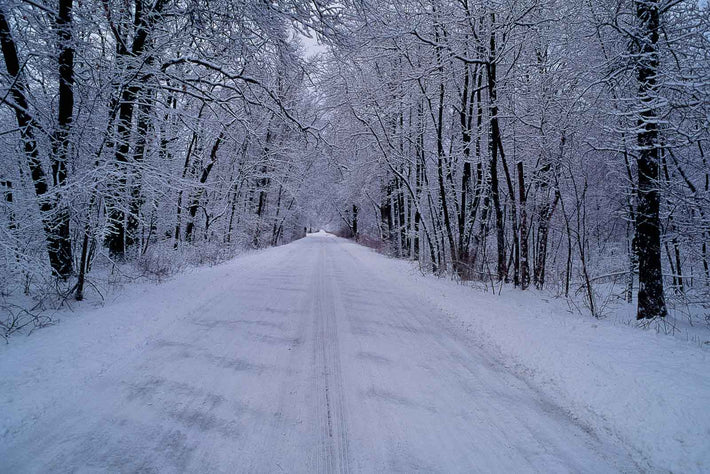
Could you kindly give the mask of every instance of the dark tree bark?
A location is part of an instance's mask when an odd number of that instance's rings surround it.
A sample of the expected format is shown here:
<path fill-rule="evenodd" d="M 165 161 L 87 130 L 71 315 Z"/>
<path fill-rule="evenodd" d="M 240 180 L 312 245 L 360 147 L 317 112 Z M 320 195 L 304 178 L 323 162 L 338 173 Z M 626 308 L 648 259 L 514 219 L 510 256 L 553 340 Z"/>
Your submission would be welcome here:
<path fill-rule="evenodd" d="M 60 57 L 59 116 L 58 127 L 53 137 L 53 145 L 59 145 L 51 157 L 53 177 L 53 183 L 56 189 L 55 196 L 49 195 L 48 181 L 40 158 L 36 135 L 42 128 L 30 114 L 27 97 L 28 91 L 21 69 L 15 41 L 4 13 L 0 9 L 0 42 L 7 72 L 12 79 L 12 86 L 9 92 L 21 136 L 23 147 L 40 210 L 46 241 L 48 255 L 53 274 L 61 278 L 67 278 L 73 272 L 71 245 L 69 230 L 70 215 L 67 209 L 61 205 L 59 190 L 66 182 L 67 137 L 73 111 L 73 50 L 71 46 L 71 15 L 72 1 L 62 0 L 57 18 L 60 47 Z"/>
<path fill-rule="evenodd" d="M 517 164 L 518 185 L 520 209 L 520 220 L 519 224 L 520 242 L 520 283 L 521 289 L 525 290 L 529 286 L 530 280 L 529 268 L 528 233 L 525 184 L 523 164 L 520 160 Z"/>
<path fill-rule="evenodd" d="M 497 145 L 499 152 L 500 160 L 503 166 L 504 174 L 508 190 L 510 205 L 510 211 L 513 239 L 510 260 L 513 266 L 513 281 L 516 288 L 519 284 L 520 252 L 518 237 L 519 233 L 518 216 L 516 198 L 516 194 L 507 161 L 502 144 L 502 139 L 498 128 L 497 137 Z M 506 267 L 506 281 L 508 281 L 508 267 Z"/>
<path fill-rule="evenodd" d="M 181 189 L 178 193 L 176 211 L 176 223 L 174 233 L 174 249 L 177 249 L 181 238 L 181 230 L 182 224 L 181 220 L 182 210 L 182 204 L 183 190 Z M 185 160 L 183 167 L 182 177 L 183 181 L 186 177 L 189 169 L 194 148 L 197 146 L 197 132 L 194 131 L 186 153 Z"/>
<path fill-rule="evenodd" d="M 112 199 L 107 200 L 107 217 L 109 228 L 105 241 L 109 251 L 115 257 L 122 258 L 126 250 L 133 242 L 133 238 L 127 230 L 129 216 L 127 216 L 121 201 L 132 200 L 133 195 L 140 194 L 140 188 L 128 190 L 130 141 L 136 100 L 143 89 L 146 76 L 141 76 L 139 81 L 133 78 L 138 71 L 136 65 L 147 51 L 149 43 L 149 35 L 169 0 L 156 0 L 155 4 L 148 6 L 145 0 L 135 0 L 134 9 L 133 41 L 129 50 L 126 46 L 126 38 L 119 37 L 117 29 L 113 28 L 117 44 L 117 55 L 126 65 L 125 83 L 119 84 L 120 92 L 118 119 L 116 130 L 116 141 L 115 164 L 118 177 Z M 146 58 L 143 63 L 151 65 L 151 58 Z M 133 203 L 128 204 L 129 209 Z"/>
<path fill-rule="evenodd" d="M 252 245 L 257 248 L 261 245 L 260 240 L 262 229 L 262 216 L 266 210 L 269 187 L 271 182 L 268 165 L 264 164 L 261 168 L 261 177 L 256 180 L 256 190 L 258 190 L 258 199 L 255 213 L 258 219 L 257 219 L 252 241 Z M 267 130 L 263 152 L 263 161 L 268 164 L 269 156 L 271 152 L 272 131 L 269 125 Z"/>
<path fill-rule="evenodd" d="M 0 181 L 0 187 L 4 188 L 3 193 L 3 198 L 6 203 L 11 206 L 14 200 L 13 192 L 12 181 L 6 180 L 8 181 Z M 16 229 L 15 214 L 11 207 L 9 212 L 9 218 L 8 228 L 11 232 Z"/>
<path fill-rule="evenodd" d="M 659 214 L 660 206 L 659 172 L 660 158 L 658 119 L 655 102 L 658 91 L 657 71 L 659 67 L 658 44 L 660 21 L 660 3 L 656 0 L 637 0 L 635 4 L 637 18 L 639 25 L 637 61 L 637 78 L 639 90 L 640 108 L 637 137 L 638 149 L 637 159 L 638 191 L 636 234 L 639 265 L 639 282 L 637 319 L 650 319 L 667 316 L 665 301 L 661 263 L 661 231 Z"/>
<path fill-rule="evenodd" d="M 437 48 L 436 54 L 439 74 L 439 91 L 436 126 L 437 156 L 437 174 L 440 204 L 443 216 L 444 224 L 444 229 L 454 270 L 458 273 L 458 254 L 453 234 L 452 226 L 448 203 L 446 188 L 444 181 L 444 160 L 445 156 L 443 132 L 443 115 L 445 103 L 444 68 L 443 68 L 441 48 Z M 436 37 L 438 41 L 439 37 L 437 29 Z"/>
<path fill-rule="evenodd" d="M 501 206 L 498 173 L 498 143 L 500 139 L 500 130 L 498 117 L 497 92 L 496 51 L 496 36 L 495 31 L 491 31 L 490 40 L 489 60 L 486 66 L 488 83 L 490 129 L 489 133 L 490 177 L 490 193 L 494 209 L 496 232 L 497 254 L 497 279 L 501 281 L 507 277 L 503 214 Z M 491 12 L 491 26 L 495 28 L 495 14 Z"/>
<path fill-rule="evenodd" d="M 408 256 L 409 252 L 407 233 L 407 225 L 405 201 L 405 190 L 401 180 L 397 179 L 397 192 L 396 197 L 397 213 L 399 225 L 399 239 L 400 257 Z"/>
<path fill-rule="evenodd" d="M 493 204 L 495 220 L 497 251 L 497 280 L 503 280 L 506 276 L 505 251 L 504 229 L 503 214 L 501 206 L 498 173 L 498 158 L 497 156 L 498 148 L 493 137 L 491 137 L 489 146 L 490 154 L 489 174 L 490 180 L 490 188 L 489 192 Z M 497 106 L 491 105 L 491 115 L 496 118 L 491 120 L 491 136 L 499 133 L 497 117 L 498 110 Z"/>
<path fill-rule="evenodd" d="M 461 194 L 458 220 L 459 264 L 462 270 L 462 278 L 470 279 L 469 258 L 469 240 L 467 220 L 475 216 L 475 203 L 471 196 L 472 192 L 471 135 L 471 129 L 474 110 L 475 94 L 474 90 L 480 87 L 481 74 L 477 72 L 472 73 L 469 65 L 465 69 L 464 81 L 459 119 L 461 128 L 464 164 L 461 181 Z M 478 84 L 472 82 L 472 74 L 477 78 Z"/>
<path fill-rule="evenodd" d="M 93 194 L 90 200 L 86 216 L 86 221 L 84 225 L 80 258 L 75 295 L 75 299 L 80 302 L 84 297 L 84 288 L 89 265 L 90 253 L 90 246 L 94 244 L 93 228 L 91 224 L 91 217 L 95 204 L 95 194 Z"/>
<path fill-rule="evenodd" d="M 193 196 L 188 210 L 189 216 L 185 231 L 185 239 L 187 242 L 191 242 L 193 238 L 194 228 L 194 220 L 200 204 L 200 200 L 204 191 L 204 186 L 213 167 L 217 160 L 217 154 L 220 146 L 224 139 L 224 135 L 222 132 L 214 143 L 210 153 L 210 160 L 208 163 L 203 169 L 199 179 L 200 186 Z"/>
<path fill-rule="evenodd" d="M 559 193 L 555 192 L 552 204 L 545 201 L 541 207 L 538 216 L 537 240 L 535 248 L 536 255 L 533 276 L 536 288 L 543 289 L 545 281 L 546 272 L 547 254 L 549 235 L 549 228 L 550 222 L 559 201 Z"/>
<path fill-rule="evenodd" d="M 480 228 L 473 238 L 472 253 L 470 259 L 470 265 L 471 271 L 475 271 L 479 248 L 487 230 L 488 213 L 490 204 L 489 188 L 490 178 L 490 174 L 487 173 L 484 181 L 482 154 L 481 134 L 477 133 L 475 143 L 475 154 L 478 160 L 476 173 L 477 179 L 476 191 L 472 208 L 472 212 L 477 212 L 479 206 L 482 202 L 482 207 L 480 215 Z M 480 131 L 483 123 L 482 87 L 481 89 L 483 71 L 480 71 L 478 77 L 476 96 L 476 127 Z M 470 240 L 473 233 L 473 227 L 475 223 L 472 219 L 468 240 Z"/>
<path fill-rule="evenodd" d="M 281 206 L 283 191 L 283 186 L 279 185 L 277 196 L 276 208 L 275 212 L 274 221 L 272 229 L 272 234 L 271 245 L 274 246 L 278 245 L 278 240 L 280 236 L 280 231 L 279 218 L 281 210 Z"/>
<path fill-rule="evenodd" d="M 152 91 L 145 91 L 142 95 L 142 100 L 139 105 L 136 132 L 136 141 L 133 154 L 133 170 L 131 174 L 131 182 L 129 188 L 130 203 L 129 208 L 129 214 L 126 221 L 126 228 L 127 242 L 131 243 L 135 243 L 140 221 L 140 215 L 144 200 L 142 190 L 142 174 L 141 167 L 145 159 L 148 142 L 148 135 L 152 127 L 151 110 L 152 112 Z"/>
<path fill-rule="evenodd" d="M 419 238 L 421 214 L 419 210 L 419 206 L 415 203 L 414 210 L 414 214 L 412 222 L 412 231 L 413 235 L 412 242 L 412 258 L 415 260 L 419 260 L 420 256 L 420 236 Z M 415 165 L 415 195 L 411 200 L 418 202 L 421 191 L 421 166 L 420 161 L 417 157 Z"/>
<path fill-rule="evenodd" d="M 558 204 L 560 195 L 556 190 L 551 190 L 551 185 L 555 182 L 557 178 L 551 162 L 545 159 L 538 168 L 536 180 L 538 198 L 541 202 L 537 214 L 537 224 L 536 241 L 534 245 L 535 253 L 533 275 L 533 281 L 537 289 L 543 289 L 545 283 L 548 245 L 550 223 Z M 561 146 L 564 146 L 565 139 L 563 134 L 561 141 Z M 552 203 L 549 202 L 552 197 Z"/>
<path fill-rule="evenodd" d="M 389 245 L 391 245 L 392 231 L 393 224 L 392 219 L 392 213 L 391 198 L 392 186 L 389 181 L 385 187 L 384 197 L 380 206 L 380 216 L 381 220 L 380 224 L 382 239 Z"/>
<path fill-rule="evenodd" d="M 53 181 L 54 186 L 59 188 L 65 185 L 67 175 L 67 163 L 69 156 L 69 134 L 73 118 L 74 100 L 73 88 L 74 84 L 74 51 L 72 41 L 72 14 L 73 0 L 60 0 L 56 24 L 59 48 L 58 65 L 59 71 L 58 116 L 57 128 L 53 138 L 53 157 L 52 161 Z M 57 273 L 62 276 L 68 276 L 72 271 L 72 250 L 70 232 L 70 213 L 66 205 L 62 204 L 60 195 L 57 199 L 55 223 L 56 247 L 61 257 L 61 269 Z"/>

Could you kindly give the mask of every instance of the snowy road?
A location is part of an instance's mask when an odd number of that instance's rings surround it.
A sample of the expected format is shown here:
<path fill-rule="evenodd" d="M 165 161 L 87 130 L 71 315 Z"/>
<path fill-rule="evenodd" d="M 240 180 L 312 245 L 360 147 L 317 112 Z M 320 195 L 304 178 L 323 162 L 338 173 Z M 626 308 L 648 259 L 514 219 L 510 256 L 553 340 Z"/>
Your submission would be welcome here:
<path fill-rule="evenodd" d="M 98 322 L 89 328 L 64 324 L 35 333 L 23 351 L 10 347 L 0 362 L 9 389 L 0 401 L 2 410 L 13 414 L 0 431 L 0 472 L 92 471 L 133 472 L 632 472 L 639 470 L 619 442 L 582 424 L 497 361 L 496 357 L 455 331 L 449 319 L 419 295 L 415 286 L 396 283 L 371 263 L 384 258 L 341 239 L 319 234 L 211 269 L 181 276 L 146 293 L 144 300 L 99 309 L 84 318 L 127 318 L 125 328 L 104 329 Z M 36 354 L 30 363 L 42 368 L 14 369 L 21 354 Z M 31 391 L 35 394 L 31 400 L 14 398 Z M 64 341 L 47 354 L 50 341 Z"/>

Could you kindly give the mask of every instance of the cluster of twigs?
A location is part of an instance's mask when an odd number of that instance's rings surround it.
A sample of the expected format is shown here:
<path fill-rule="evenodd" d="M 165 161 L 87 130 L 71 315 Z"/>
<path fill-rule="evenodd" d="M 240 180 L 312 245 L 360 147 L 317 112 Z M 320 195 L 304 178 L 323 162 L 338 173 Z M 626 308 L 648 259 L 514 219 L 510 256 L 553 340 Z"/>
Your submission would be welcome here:
<path fill-rule="evenodd" d="M 0 335 L 8 342 L 9 336 L 23 330 L 27 331 L 28 336 L 34 329 L 48 326 L 55 322 L 41 307 L 39 303 L 31 308 L 26 308 L 16 304 L 4 302 L 0 304 Z"/>

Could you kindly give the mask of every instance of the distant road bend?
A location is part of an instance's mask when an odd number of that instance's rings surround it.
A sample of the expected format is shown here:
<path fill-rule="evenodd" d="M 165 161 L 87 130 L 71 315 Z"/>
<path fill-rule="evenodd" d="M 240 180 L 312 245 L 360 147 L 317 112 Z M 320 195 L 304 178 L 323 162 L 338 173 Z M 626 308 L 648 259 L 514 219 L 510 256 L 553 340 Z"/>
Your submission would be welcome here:
<path fill-rule="evenodd" d="M 640 470 L 615 439 L 586 427 L 498 361 L 497 356 L 456 330 L 447 316 L 417 293 L 416 284 L 388 276 L 377 263 L 386 258 L 342 239 L 321 232 L 282 247 L 266 250 L 202 272 L 183 275 L 148 292 L 176 288 L 176 297 L 186 300 L 177 313 L 155 319 L 146 295 L 145 314 L 138 314 L 133 332 L 140 335 L 122 356 L 106 364 L 86 365 L 82 386 L 47 395 L 36 418 L 0 436 L 0 471 L 5 472 L 411 472 L 632 472 Z M 88 358 L 116 352 L 108 341 L 98 354 L 84 354 Z M 132 309 L 143 312 L 140 300 Z"/>

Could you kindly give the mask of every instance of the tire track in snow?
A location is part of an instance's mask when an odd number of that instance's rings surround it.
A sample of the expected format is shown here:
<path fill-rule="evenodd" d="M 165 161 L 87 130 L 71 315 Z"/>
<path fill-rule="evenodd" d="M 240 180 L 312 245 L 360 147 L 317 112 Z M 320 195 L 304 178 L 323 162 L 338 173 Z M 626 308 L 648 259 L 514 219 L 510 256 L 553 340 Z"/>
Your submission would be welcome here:
<path fill-rule="evenodd" d="M 305 281 L 303 295 L 298 297 L 294 310 L 284 310 L 288 319 L 284 321 L 284 327 L 288 330 L 285 337 L 294 341 L 287 349 L 287 361 L 283 377 L 279 384 L 277 401 L 271 413 L 272 417 L 268 423 L 268 433 L 264 438 L 259 449 L 259 454 L 254 457 L 255 463 L 249 466 L 249 472 L 269 471 L 273 472 L 301 468 L 299 464 L 288 464 L 295 461 L 290 457 L 293 453 L 288 436 L 298 432 L 296 427 L 303 422 L 303 414 L 300 410 L 301 405 L 306 396 L 302 389 L 301 382 L 311 367 L 307 353 L 303 353 L 306 341 L 312 329 L 310 315 L 314 300 L 313 292 L 307 289 L 313 286 L 314 276 L 316 272 L 315 263 L 317 256 L 311 249 L 300 254 L 307 254 L 308 265 L 303 265 L 301 260 L 289 257 L 281 269 L 284 281 L 298 287 L 297 281 Z M 284 446 L 279 455 L 275 455 L 275 446 Z M 281 301 L 280 305 L 289 306 Z"/>
<path fill-rule="evenodd" d="M 329 268 L 327 255 L 329 245 L 323 245 L 320 249 L 318 259 L 318 268 L 314 276 L 314 291 L 315 295 L 313 311 L 314 323 L 314 351 L 315 385 L 316 393 L 315 402 L 320 441 L 320 452 L 316 460 L 316 472 L 350 472 L 348 430 L 343 387 L 337 321 L 339 315 L 336 311 L 335 294 L 328 273 Z"/>

